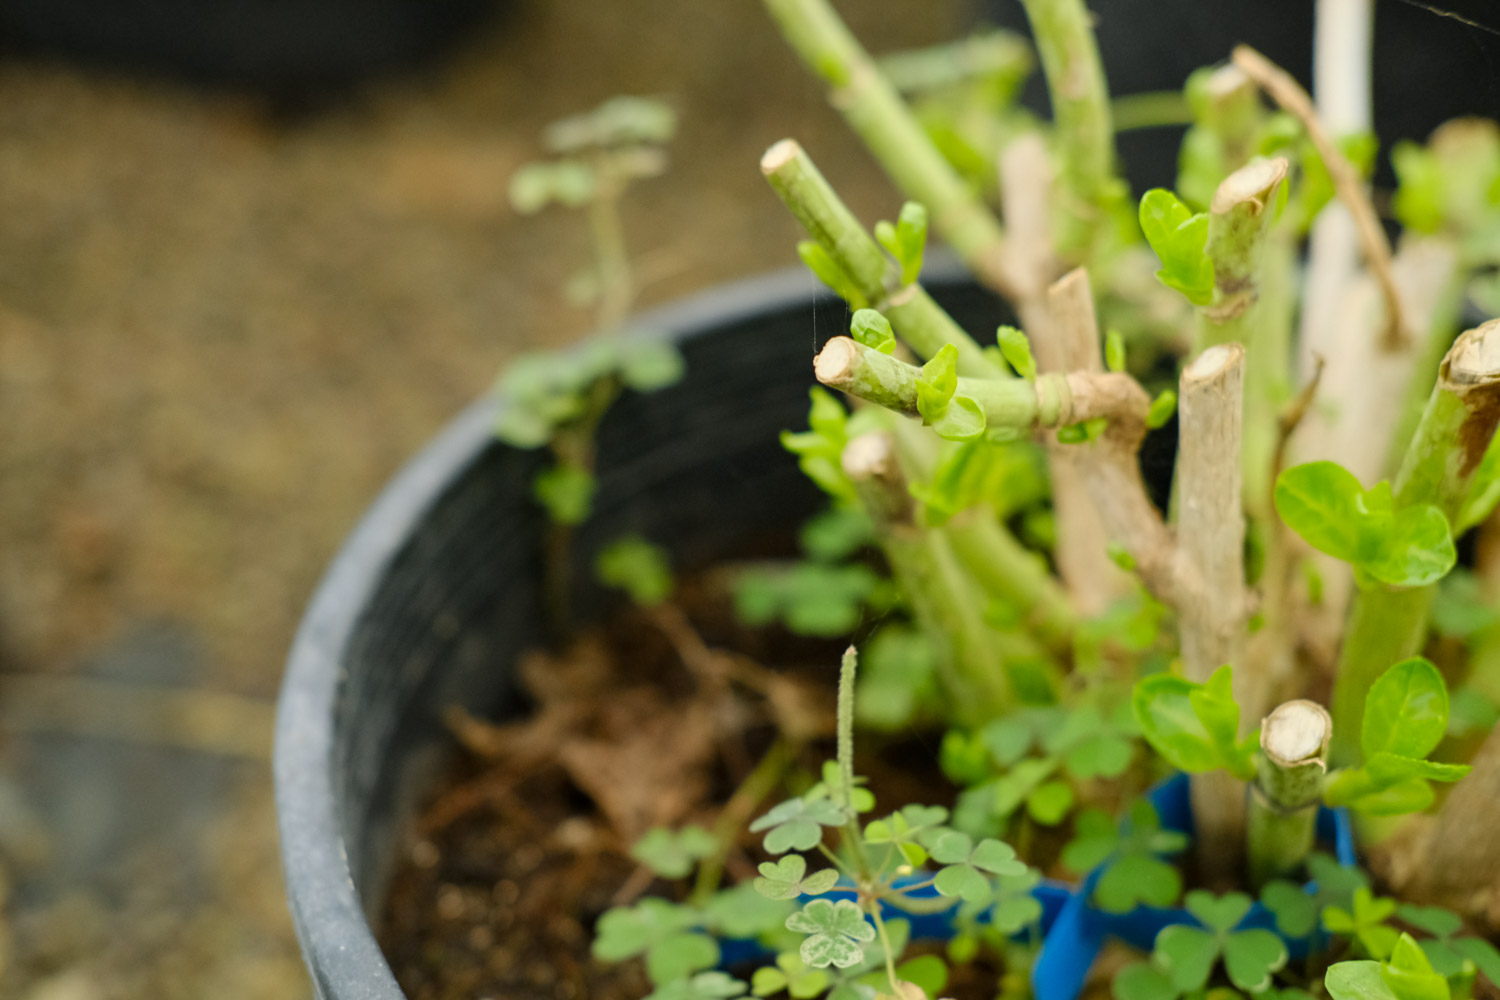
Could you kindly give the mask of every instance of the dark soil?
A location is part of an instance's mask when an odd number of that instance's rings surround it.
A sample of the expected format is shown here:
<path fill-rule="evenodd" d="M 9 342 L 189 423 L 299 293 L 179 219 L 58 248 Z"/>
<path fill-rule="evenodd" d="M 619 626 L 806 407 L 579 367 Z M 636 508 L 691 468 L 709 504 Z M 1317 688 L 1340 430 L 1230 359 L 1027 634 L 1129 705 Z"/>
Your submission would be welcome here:
<path fill-rule="evenodd" d="M 397 977 L 411 1000 L 470 1000 L 481 997 L 635 1000 L 651 990 L 638 961 L 611 966 L 589 956 L 593 924 L 602 911 L 652 892 L 680 899 L 690 886 L 656 879 L 627 855 L 630 844 L 653 825 L 712 824 L 719 810 L 780 732 L 795 732 L 802 745 L 785 783 L 804 788 L 831 754 L 837 645 L 745 634 L 731 624 L 722 602 L 700 596 L 691 602 L 697 629 L 735 653 L 722 654 L 751 684 L 713 682 L 682 640 L 669 641 L 655 616 L 631 611 L 557 656 L 537 654 L 520 668 L 538 707 L 530 718 L 496 727 L 458 716 L 454 727 L 468 749 L 419 816 L 387 903 L 379 937 Z M 936 765 L 936 738 L 913 737 L 883 748 L 863 742 L 860 763 L 883 805 L 951 798 Z M 744 834 L 725 864 L 730 882 L 753 876 L 759 838 Z M 739 652 L 752 649 L 783 666 L 773 675 Z M 748 812 L 755 816 L 777 800 L 773 794 Z M 767 677 L 775 693 L 754 690 Z"/>

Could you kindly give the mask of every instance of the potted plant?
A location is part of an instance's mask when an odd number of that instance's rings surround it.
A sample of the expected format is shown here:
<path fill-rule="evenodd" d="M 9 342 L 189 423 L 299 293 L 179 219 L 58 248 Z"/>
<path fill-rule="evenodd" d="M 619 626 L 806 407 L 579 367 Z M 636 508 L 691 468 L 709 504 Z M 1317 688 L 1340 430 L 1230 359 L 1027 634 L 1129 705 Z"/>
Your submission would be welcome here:
<path fill-rule="evenodd" d="M 810 238 L 798 248 L 804 263 L 854 311 L 844 320 L 825 302 L 819 320 L 849 332 L 824 342 L 812 374 L 823 385 L 861 401 L 853 413 L 815 392 L 809 432 L 783 438 L 805 473 L 846 515 L 863 524 L 895 588 L 860 596 L 911 622 L 926 654 L 890 667 L 846 653 L 838 683 L 834 758 L 821 774 L 748 825 L 772 860 L 761 863 L 754 889 L 719 888 L 725 854 L 739 841 L 734 826 L 713 836 L 653 829 L 633 846 L 635 857 L 664 878 L 707 860 L 695 886 L 611 909 L 598 921 L 595 954 L 606 961 L 644 956 L 657 1000 L 828 992 L 840 998 L 942 991 L 950 967 L 988 951 L 1003 991 L 1070 1000 L 1113 935 L 1150 952 L 1113 976 L 1120 1000 L 1172 1000 L 1219 989 L 1255 995 L 1328 993 L 1336 999 L 1468 997 L 1479 974 L 1500 976 L 1500 953 L 1464 923 L 1489 928 L 1492 876 L 1499 862 L 1485 839 L 1497 764 L 1490 651 L 1497 619 L 1477 594 L 1494 566 L 1483 532 L 1473 570 L 1457 570 L 1457 539 L 1487 519 L 1499 496 L 1500 324 L 1481 324 L 1453 339 L 1463 298 L 1494 302 L 1495 233 L 1500 222 L 1500 138 L 1492 124 L 1452 124 L 1392 153 L 1400 184 L 1390 205 L 1406 230 L 1394 252 L 1364 185 L 1375 152 L 1357 101 L 1319 94 L 1343 118 L 1322 118 L 1295 80 L 1250 48 L 1190 78 L 1178 190 L 1152 189 L 1136 203 L 1115 173 L 1110 103 L 1086 11 L 1079 0 L 1026 0 L 1055 122 L 1049 129 L 1011 104 L 1024 56 L 1007 36 L 877 64 L 821 0 L 767 0 L 789 41 L 910 199 L 894 220 L 866 230 L 795 142 L 774 145 L 760 164 Z M 278 735 L 278 778 L 294 911 L 320 989 L 333 996 L 400 995 L 368 932 L 352 883 L 373 903 L 380 893 L 394 823 L 410 811 L 441 707 L 458 702 L 493 713 L 505 706 L 508 677 L 494 667 L 540 639 L 539 542 L 548 532 L 531 498 L 537 455 L 483 441 L 489 409 L 474 410 L 411 468 L 374 510 L 325 583 L 294 650 Z M 806 382 L 805 306 L 759 287 L 719 295 L 712 325 L 692 305 L 651 324 L 678 333 L 715 328 L 680 341 L 686 375 L 660 392 L 608 396 L 609 411 L 586 412 L 589 518 L 576 518 L 562 552 L 574 572 L 558 593 L 597 611 L 599 598 L 578 572 L 593 563 L 667 634 L 682 624 L 662 608 L 672 587 L 664 561 L 648 543 L 613 544 L 622 534 L 670 543 L 677 566 L 724 554 L 810 510 L 773 432 L 788 423 Z M 869 793 L 855 776 L 854 728 L 862 704 L 871 724 L 943 726 L 942 769 L 958 788 L 952 803 L 892 802 L 871 818 Z M 1141 473 L 1140 450 L 1175 415 L 1179 435 L 1171 498 L 1154 504 Z M 929 224 L 1010 308 L 923 270 Z M 742 616 L 788 619 L 799 604 L 765 577 L 743 577 Z M 1346 68 L 1327 77 L 1357 96 L 1368 70 L 1358 51 L 1319 49 Z M 948 961 L 928 952 L 904 959 L 907 944 L 940 924 Z M 747 684 L 718 659 L 700 670 L 700 682 Z M 1040 865 L 1082 878 L 1076 889 L 1042 883 Z M 1355 833 L 1381 881 L 1352 868 Z M 1307 237 L 1306 293 L 1297 312 L 1298 248 Z M 1140 781 L 1173 770 L 1189 773 L 1143 796 Z M 773 961 L 749 975 L 752 937 Z M 983 197 L 996 178 L 1004 226 Z M 1462 782 L 1438 805 L 1433 783 Z"/>

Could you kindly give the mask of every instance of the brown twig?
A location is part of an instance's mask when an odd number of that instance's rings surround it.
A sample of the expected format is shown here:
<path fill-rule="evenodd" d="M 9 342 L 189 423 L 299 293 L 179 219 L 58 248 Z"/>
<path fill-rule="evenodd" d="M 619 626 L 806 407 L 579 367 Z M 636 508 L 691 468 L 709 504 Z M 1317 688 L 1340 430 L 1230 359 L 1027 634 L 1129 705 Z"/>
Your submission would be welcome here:
<path fill-rule="evenodd" d="M 1250 46 L 1238 45 L 1233 52 L 1233 62 L 1253 79 L 1281 107 L 1299 119 L 1327 168 L 1337 196 L 1353 217 L 1367 263 L 1381 290 L 1387 312 L 1383 346 L 1390 351 L 1401 350 L 1410 338 L 1392 269 L 1392 249 L 1357 170 L 1335 145 L 1319 119 L 1310 96 L 1292 76 Z"/>

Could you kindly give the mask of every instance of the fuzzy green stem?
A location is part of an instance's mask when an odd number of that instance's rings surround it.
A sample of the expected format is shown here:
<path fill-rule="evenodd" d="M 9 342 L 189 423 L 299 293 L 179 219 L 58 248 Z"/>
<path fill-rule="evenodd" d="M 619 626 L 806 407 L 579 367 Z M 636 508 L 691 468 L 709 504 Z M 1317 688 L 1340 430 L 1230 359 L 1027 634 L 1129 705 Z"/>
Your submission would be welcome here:
<path fill-rule="evenodd" d="M 1104 206 L 1114 194 L 1114 136 L 1108 90 L 1092 27 L 1092 17 L 1082 0 L 1023 0 L 1048 84 L 1059 146 L 1062 187 L 1070 198 L 1058 233 L 1059 251 L 1073 257 L 1085 256 L 1105 220 Z"/>
<path fill-rule="evenodd" d="M 902 338 L 922 357 L 931 357 L 946 344 L 953 343 L 959 352 L 959 371 L 971 375 L 1003 377 L 1007 372 L 983 354 L 978 345 L 918 284 L 899 287 L 899 271 L 870 234 L 837 195 L 805 151 L 793 140 L 784 140 L 771 147 L 760 161 L 768 182 L 803 227 L 845 273 L 870 306 L 884 313 Z"/>
<path fill-rule="evenodd" d="M 1429 504 L 1437 506 L 1453 525 L 1468 495 L 1472 477 L 1500 423 L 1500 320 L 1493 320 L 1461 335 L 1442 361 L 1435 387 L 1393 485 L 1396 507 Z M 1358 740 L 1368 688 L 1386 668 L 1418 651 L 1426 632 L 1428 612 L 1437 586 L 1398 588 L 1375 583 L 1358 595 L 1351 625 L 1342 648 L 1332 700 L 1334 725 L 1333 764 L 1342 767 L 1359 763 Z"/>
<path fill-rule="evenodd" d="M 1333 724 L 1326 710 L 1314 702 L 1299 699 L 1279 706 L 1263 721 L 1260 740 L 1262 753 L 1257 760 L 1257 780 L 1252 789 L 1247 830 L 1247 845 L 1252 889 L 1257 890 L 1271 879 L 1295 874 L 1314 845 L 1316 818 L 1326 769 L 1326 754 Z"/>
<path fill-rule="evenodd" d="M 853 764 L 853 730 L 855 706 L 855 681 L 859 653 L 852 644 L 844 652 L 841 662 L 838 690 L 837 715 L 837 757 L 843 789 L 842 794 L 845 805 L 852 810 L 853 806 L 854 775 Z"/>
<path fill-rule="evenodd" d="M 764 0 L 785 38 L 803 60 L 831 89 L 830 100 L 905 195 L 926 205 L 937 230 L 980 277 L 1005 295 L 1010 289 L 997 263 L 1003 258 L 1004 233 L 997 219 L 938 150 L 894 88 L 826 0 Z"/>

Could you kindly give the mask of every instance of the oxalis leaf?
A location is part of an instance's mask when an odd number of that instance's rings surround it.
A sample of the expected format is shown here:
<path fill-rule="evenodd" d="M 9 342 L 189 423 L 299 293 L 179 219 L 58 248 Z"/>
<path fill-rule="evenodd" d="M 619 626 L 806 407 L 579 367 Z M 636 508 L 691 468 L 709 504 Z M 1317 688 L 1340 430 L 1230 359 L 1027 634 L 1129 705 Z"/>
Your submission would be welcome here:
<path fill-rule="evenodd" d="M 804 894 L 819 895 L 831 889 L 837 883 L 838 875 L 837 870 L 825 869 L 806 876 L 806 861 L 801 855 L 789 855 L 775 862 L 762 863 L 759 867 L 760 876 L 754 880 L 754 887 L 761 895 L 774 900 L 790 899 Z"/>
<path fill-rule="evenodd" d="M 787 918 L 786 927 L 790 930 L 809 935 L 799 948 L 802 959 L 812 968 L 825 968 L 831 965 L 840 968 L 848 968 L 857 964 L 864 958 L 863 944 L 874 940 L 876 932 L 857 905 L 847 900 L 832 901 L 820 899 L 809 903 L 800 911 Z"/>
<path fill-rule="evenodd" d="M 846 818 L 845 811 L 827 799 L 814 799 L 794 798 L 781 803 L 754 821 L 749 828 L 751 832 L 769 830 L 763 845 L 768 854 L 783 854 L 790 850 L 810 850 L 822 841 L 822 828 L 842 825 Z"/>

